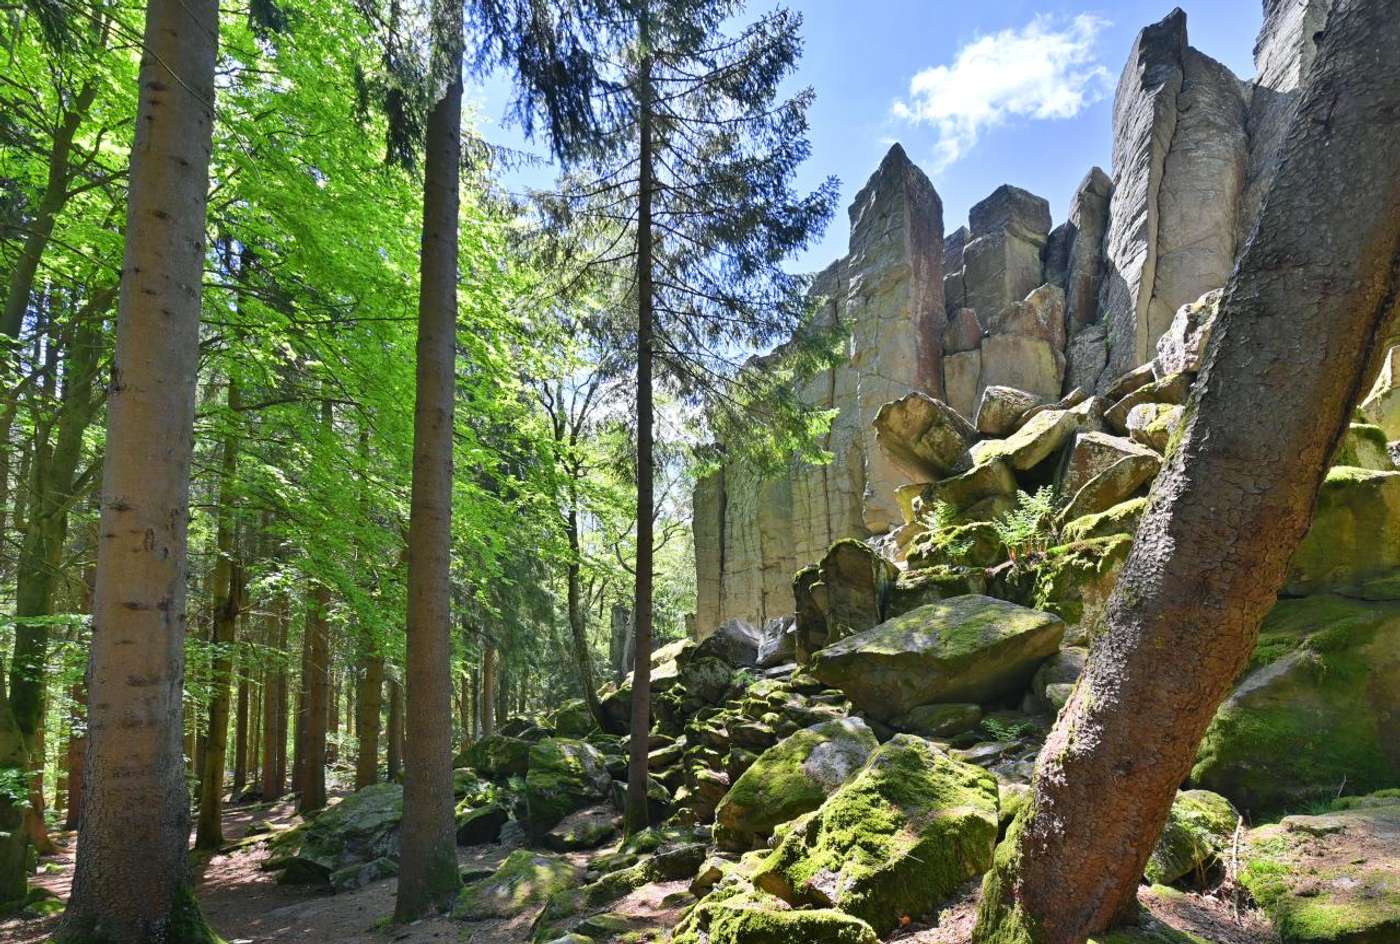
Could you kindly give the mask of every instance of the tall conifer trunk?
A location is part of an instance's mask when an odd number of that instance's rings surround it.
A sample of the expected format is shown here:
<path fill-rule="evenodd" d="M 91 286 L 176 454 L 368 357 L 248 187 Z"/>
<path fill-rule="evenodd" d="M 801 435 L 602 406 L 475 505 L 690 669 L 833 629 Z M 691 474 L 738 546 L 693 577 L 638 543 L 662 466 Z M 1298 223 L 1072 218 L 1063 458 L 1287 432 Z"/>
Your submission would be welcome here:
<path fill-rule="evenodd" d="M 636 565 L 634 610 L 636 614 L 636 647 L 633 673 L 628 780 L 624 826 L 630 835 L 648 827 L 647 793 L 650 707 L 651 640 L 653 624 L 653 562 L 654 478 L 652 361 L 653 357 L 653 243 L 652 220 L 653 157 L 651 87 L 651 57 L 647 13 L 644 7 L 640 32 L 642 50 L 638 81 L 639 95 L 639 180 L 637 238 L 638 331 L 637 340 L 637 494 Z"/>
<path fill-rule="evenodd" d="M 984 944 L 1078 944 L 1127 916 L 1133 910 L 1141 874 L 1209 722 L 1252 653 L 1261 623 L 1285 581 L 1290 558 L 1312 521 L 1318 493 L 1400 300 L 1400 177 L 1393 156 L 1400 125 L 1400 4 L 1395 0 L 1338 0 L 1329 17 L 1310 76 L 1281 149 L 1280 163 L 1253 232 L 1225 290 L 1205 364 L 1108 606 L 1108 627 L 1039 757 L 1030 802 L 1009 830 L 986 881 L 975 940 Z"/>
<path fill-rule="evenodd" d="M 420 270 L 421 284 L 417 349 L 413 474 L 408 551 L 406 755 L 400 870 L 395 919 L 407 922 L 451 903 L 461 883 L 456 863 L 452 781 L 451 713 L 452 709 L 450 581 L 458 241 L 463 32 L 463 7 L 454 0 L 435 0 L 433 7 L 433 79 L 439 94 L 428 119 Z"/>
<path fill-rule="evenodd" d="M 183 767 L 181 731 L 188 496 L 193 429 L 218 23 L 218 0 L 149 0 L 143 43 L 138 111 L 129 178 L 125 248 L 106 442 L 89 682 L 89 735 L 86 800 L 72 893 L 56 939 L 138 944 L 153 941 L 211 941 L 193 895 L 187 866 L 189 802 Z"/>

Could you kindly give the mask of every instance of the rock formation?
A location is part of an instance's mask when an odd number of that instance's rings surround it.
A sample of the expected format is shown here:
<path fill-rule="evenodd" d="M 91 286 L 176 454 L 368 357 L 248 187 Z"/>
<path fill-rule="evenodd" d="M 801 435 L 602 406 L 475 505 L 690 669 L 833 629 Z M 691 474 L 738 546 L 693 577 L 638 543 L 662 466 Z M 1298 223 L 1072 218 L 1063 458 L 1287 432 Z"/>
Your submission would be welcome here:
<path fill-rule="evenodd" d="M 896 144 L 850 206 L 850 252 L 816 277 L 812 290 L 816 324 L 841 326 L 849 341 L 844 363 L 806 379 L 799 390 L 805 403 L 837 414 L 821 446 L 834 457 L 828 465 L 796 465 L 784 476 L 765 480 L 735 461 L 697 485 L 694 501 L 699 635 L 737 616 L 756 626 L 795 611 L 791 575 L 840 538 L 866 539 L 897 530 L 904 520 L 897 494 L 909 457 L 879 446 L 874 419 L 883 405 L 914 392 L 943 401 L 971 423 L 988 389 L 1013 388 L 1049 404 L 1076 390 L 1104 395 L 1110 408 L 1130 392 L 1109 387 L 1159 355 L 1159 342 L 1176 346 L 1175 370 L 1190 369 L 1202 343 L 1192 321 L 1181 323 L 1186 334 L 1164 340 L 1180 309 L 1223 286 L 1251 229 L 1297 89 L 1314 55 L 1327 0 L 1264 0 L 1264 20 L 1255 49 L 1256 79 L 1246 82 L 1188 43 L 1187 16 L 1178 9 L 1137 36 L 1117 87 L 1113 113 L 1112 176 L 1092 167 L 1075 192 L 1068 220 L 1054 227 L 1046 199 L 1005 184 L 971 208 L 968 223 L 944 237 L 941 201 L 929 181 Z M 1111 431 L 1161 446 L 1180 415 L 1165 410 L 1176 402 L 1156 389 L 1140 396 L 1164 409 L 1107 417 Z"/>

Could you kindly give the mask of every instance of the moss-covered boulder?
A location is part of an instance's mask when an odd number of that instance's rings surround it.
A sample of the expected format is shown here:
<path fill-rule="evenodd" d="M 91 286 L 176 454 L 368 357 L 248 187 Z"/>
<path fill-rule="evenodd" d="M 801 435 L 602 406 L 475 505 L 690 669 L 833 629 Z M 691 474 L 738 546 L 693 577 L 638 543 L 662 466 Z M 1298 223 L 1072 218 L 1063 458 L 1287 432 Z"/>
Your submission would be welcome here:
<path fill-rule="evenodd" d="M 1320 815 L 1286 817 L 1281 822 L 1251 830 L 1245 843 L 1240 880 L 1267 914 L 1284 944 L 1392 944 L 1400 940 L 1400 798 Z"/>
<path fill-rule="evenodd" d="M 1186 879 L 1196 885 L 1204 885 L 1210 874 L 1230 847 L 1236 828 L 1240 821 L 1239 814 L 1225 797 L 1205 790 L 1188 790 L 1179 793 L 1173 803 L 1168 821 L 1145 869 L 1145 876 L 1150 883 L 1170 885 Z"/>
<path fill-rule="evenodd" d="M 898 730 L 928 738 L 949 738 L 975 728 L 981 720 L 983 713 L 981 707 L 975 704 L 944 703 L 919 706 L 892 721 L 891 725 Z"/>
<path fill-rule="evenodd" d="M 1192 774 L 1193 783 L 1224 795 L 1257 818 L 1262 814 L 1295 809 L 1342 792 L 1361 794 L 1400 783 L 1400 603 L 1356 600 L 1326 594 L 1279 602 L 1263 624 L 1250 668 L 1220 709 L 1203 740 Z"/>
<path fill-rule="evenodd" d="M 826 797 L 855 774 L 879 745 L 873 732 L 857 717 L 818 724 L 795 733 L 766 751 L 736 780 L 716 808 L 716 841 L 731 849 L 749 849 L 768 837 L 776 826 L 819 807 Z"/>
<path fill-rule="evenodd" d="M 494 779 L 503 779 L 513 776 L 522 776 L 526 774 L 529 764 L 530 742 L 517 738 L 497 734 L 482 738 L 469 746 L 458 758 L 454 766 L 469 768 L 486 777 Z"/>
<path fill-rule="evenodd" d="M 1132 535 L 1135 531 L 1147 504 L 1147 497 L 1138 497 L 1119 503 L 1104 511 L 1070 519 L 1061 529 L 1061 537 L 1065 543 L 1074 543 L 1091 539 L 1110 537 L 1116 535 Z"/>
<path fill-rule="evenodd" d="M 274 849 L 275 865 L 283 869 L 280 881 L 286 884 L 309 884 L 333 887 L 332 874 L 350 877 L 358 867 L 382 858 L 397 860 L 399 846 L 399 828 L 403 813 L 403 789 L 401 785 L 385 783 L 367 787 L 349 796 L 326 810 Z"/>
<path fill-rule="evenodd" d="M 1013 470 L 1026 472 L 1058 453 L 1076 432 L 1102 429 L 1101 401 L 1093 397 L 1070 409 L 1048 409 L 1031 416 L 1015 433 L 1003 440 L 983 440 L 972 447 L 970 452 L 975 463 L 980 465 L 994 460 L 1004 460 Z"/>
<path fill-rule="evenodd" d="M 815 813 L 793 825 L 754 878 L 756 886 L 793 904 L 832 907 L 860 918 L 882 936 L 898 927 L 902 916 L 928 916 L 963 883 L 990 868 L 997 836 L 997 780 L 980 768 L 954 760 L 924 739 L 908 735 L 897 735 L 878 749 L 858 775 L 830 796 Z"/>
<path fill-rule="evenodd" d="M 1018 487 L 1010 464 L 998 459 L 987 459 L 965 472 L 930 484 L 910 484 L 896 489 L 896 498 L 906 525 L 932 514 L 938 505 L 944 505 L 956 513 L 961 513 L 986 500 L 1014 496 Z"/>
<path fill-rule="evenodd" d="M 581 883 L 584 869 L 555 856 L 520 849 L 511 853 L 489 878 L 467 885 L 459 894 L 452 911 L 453 917 L 465 920 L 478 920 L 513 917 L 533 908 L 542 908 L 552 894 Z"/>
<path fill-rule="evenodd" d="M 890 593 L 885 615 L 886 620 L 892 619 L 929 604 L 954 597 L 985 593 L 988 586 L 987 571 L 980 567 L 940 565 L 905 571 L 899 575 Z"/>
<path fill-rule="evenodd" d="M 1318 495 L 1317 511 L 1312 526 L 1294 554 L 1290 566 L 1286 593 L 1294 595 L 1355 586 L 1370 578 L 1400 569 L 1400 471 L 1381 471 L 1344 466 L 1331 468 Z"/>
<path fill-rule="evenodd" d="M 565 703 L 549 716 L 549 724 L 559 737 L 575 739 L 586 739 L 598 732 L 599 726 L 589 710 L 587 704 L 581 699 L 573 699 Z"/>
<path fill-rule="evenodd" d="M 975 522 L 939 528 L 916 536 L 905 555 L 911 570 L 940 566 L 955 566 L 990 568 L 1008 559 L 1007 549 L 996 529 L 990 522 Z"/>
<path fill-rule="evenodd" d="M 484 805 L 475 807 L 466 805 L 460 806 L 455 813 L 456 839 L 458 846 L 469 846 L 489 844 L 497 841 L 502 827 L 509 821 L 509 812 L 503 804 L 498 802 L 490 802 Z"/>
<path fill-rule="evenodd" d="M 1382 471 L 1395 471 L 1395 465 L 1389 454 L 1386 433 L 1381 427 L 1366 423 L 1351 423 L 1339 448 L 1333 464 L 1337 466 L 1343 466 Z"/>
<path fill-rule="evenodd" d="M 794 910 L 779 899 L 750 889 L 735 889 L 731 895 L 713 894 L 693 908 L 677 927 L 671 944 L 814 944 L 878 944 L 879 938 L 870 926 L 856 918 L 834 909 Z"/>
<path fill-rule="evenodd" d="M 857 708 L 882 721 L 892 720 L 921 705 L 942 702 L 986 702 L 1021 690 L 1042 661 L 1057 651 L 1065 628 L 1060 617 L 987 596 L 967 595 L 928 604 L 822 649 L 813 656 L 809 670 L 819 681 L 843 691 Z"/>
<path fill-rule="evenodd" d="M 561 738 L 548 738 L 532 746 L 529 755 L 529 771 L 526 778 L 526 797 L 529 814 L 529 829 L 534 836 L 543 837 L 570 813 L 608 799 L 611 781 L 603 754 L 586 742 Z"/>
<path fill-rule="evenodd" d="M 1032 603 L 1035 607 L 1057 615 L 1070 627 L 1069 638 L 1078 645 L 1100 633 L 1106 627 L 1106 607 L 1122 566 L 1126 561 L 1132 545 L 1132 535 L 1118 534 L 1105 537 L 1079 541 L 1050 548 L 1035 567 Z"/>
<path fill-rule="evenodd" d="M 1387 439 L 1400 439 L 1400 346 L 1393 346 L 1386 352 L 1381 369 L 1372 388 L 1359 406 L 1358 412 L 1369 423 L 1381 427 Z"/>

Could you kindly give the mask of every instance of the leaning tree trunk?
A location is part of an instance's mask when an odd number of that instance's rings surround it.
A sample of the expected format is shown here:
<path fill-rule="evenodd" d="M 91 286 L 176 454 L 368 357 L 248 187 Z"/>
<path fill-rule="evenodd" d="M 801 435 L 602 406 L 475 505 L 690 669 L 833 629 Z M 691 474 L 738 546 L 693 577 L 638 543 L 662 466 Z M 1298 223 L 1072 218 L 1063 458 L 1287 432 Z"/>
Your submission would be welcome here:
<path fill-rule="evenodd" d="M 653 185 L 653 150 L 650 93 L 651 59 L 646 53 L 640 69 L 639 172 L 637 248 L 638 317 L 637 408 L 637 500 L 636 563 L 634 611 L 636 615 L 636 649 L 631 696 L 630 753 L 625 811 L 625 829 L 629 835 L 649 827 L 647 800 L 650 715 L 650 657 L 653 616 L 653 540 L 654 484 L 652 363 L 653 357 L 652 189 Z M 647 28 L 643 12 L 642 45 L 647 45 Z"/>
<path fill-rule="evenodd" d="M 1003 843 L 987 880 L 975 940 L 982 943 L 1077 944 L 1129 914 L 1145 863 L 1207 725 L 1254 649 L 1258 628 L 1284 582 L 1289 559 L 1311 522 L 1318 491 L 1400 295 L 1400 171 L 1393 160 L 1400 119 L 1400 0 L 1340 0 L 1331 13 L 1311 75 L 1282 148 L 1280 164 L 1253 234 L 1225 291 L 1206 363 L 1188 407 L 1182 436 L 1167 458 L 1108 609 L 1109 627 L 1040 756 L 1032 800 Z"/>
<path fill-rule="evenodd" d="M 216 850 L 223 845 L 222 816 L 230 702 L 230 681 L 233 669 L 240 601 L 242 594 L 242 568 L 237 558 L 237 538 L 233 491 L 239 445 L 236 424 L 241 402 L 238 383 L 230 379 L 227 392 L 228 429 L 223 438 L 217 498 L 216 554 L 212 586 L 213 591 L 212 672 L 208 726 L 199 793 L 199 814 L 196 827 L 195 847 L 202 850 Z"/>
<path fill-rule="evenodd" d="M 439 0 L 433 5 L 434 77 L 441 91 L 428 120 L 424 190 L 424 209 L 420 263 L 421 285 L 417 352 L 414 454 L 408 547 L 406 755 L 400 865 L 395 920 L 410 921 L 450 904 L 461 884 L 456 862 L 452 778 L 451 714 L 452 710 L 450 581 L 457 277 L 463 29 L 462 6 L 452 0 Z"/>
<path fill-rule="evenodd" d="M 115 943 L 212 940 L 193 895 L 187 863 L 189 800 L 183 767 L 181 730 L 188 499 L 192 446 L 218 19 L 218 0 L 149 0 L 142 48 L 139 106 L 130 166 L 125 250 L 109 405 L 90 666 L 87 785 L 73 890 L 56 940 L 103 940 Z"/>

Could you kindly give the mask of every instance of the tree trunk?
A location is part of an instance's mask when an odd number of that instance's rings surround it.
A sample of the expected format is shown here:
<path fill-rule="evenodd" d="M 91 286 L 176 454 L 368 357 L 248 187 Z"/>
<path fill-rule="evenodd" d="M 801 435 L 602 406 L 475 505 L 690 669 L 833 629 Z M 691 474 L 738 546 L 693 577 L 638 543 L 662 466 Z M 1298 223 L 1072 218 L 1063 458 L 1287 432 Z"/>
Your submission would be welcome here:
<path fill-rule="evenodd" d="M 289 616 L 289 601 L 284 592 L 276 597 L 270 628 L 276 632 L 275 651 L 277 656 L 269 666 L 267 680 L 263 689 L 264 739 L 261 791 L 265 802 L 282 796 L 286 789 L 287 691 L 287 674 L 285 662 Z"/>
<path fill-rule="evenodd" d="M 312 595 L 306 619 L 306 677 L 303 713 L 304 747 L 299 773 L 302 778 L 297 809 L 304 814 L 322 809 L 326 804 L 325 772 L 327 755 L 327 731 L 329 684 L 329 639 L 328 616 L 330 601 L 329 589 L 318 581 Z"/>
<path fill-rule="evenodd" d="M 491 736 L 495 733 L 496 684 L 497 678 L 496 659 L 496 649 L 494 643 L 488 640 L 483 643 L 481 698 L 480 712 L 481 718 L 481 734 L 483 738 Z"/>
<path fill-rule="evenodd" d="M 218 17 L 218 0 L 149 0 L 143 44 L 138 112 L 129 176 L 126 241 L 108 419 L 89 682 L 89 737 L 86 799 L 72 892 L 56 941 L 101 938 L 116 944 L 169 940 L 209 940 L 187 869 L 189 801 L 183 770 L 181 732 L 188 492 L 192 444 Z"/>
<path fill-rule="evenodd" d="M 587 635 L 586 614 L 581 602 L 581 548 L 579 530 L 577 488 L 575 479 L 570 480 L 570 505 L 567 516 L 566 527 L 570 550 L 570 556 L 567 569 L 567 608 L 576 662 L 584 699 L 591 714 L 600 728 L 607 728 L 607 720 L 598 697 L 591 650 Z"/>
<path fill-rule="evenodd" d="M 388 740 L 386 748 L 386 769 L 387 781 L 393 783 L 399 780 L 402 769 L 403 745 L 404 736 L 403 725 L 403 692 L 401 684 L 392 680 L 388 683 L 390 695 L 389 713 L 387 730 Z"/>
<path fill-rule="evenodd" d="M 641 43 L 643 51 L 639 79 L 639 170 L 637 251 L 638 318 L 637 357 L 637 515 L 635 591 L 636 647 L 633 673 L 627 797 L 625 807 L 625 830 L 632 835 L 650 826 L 647 802 L 649 733 L 650 725 L 650 655 L 652 630 L 654 485 L 652 360 L 653 354 L 652 192 L 653 184 L 653 159 L 649 33 L 646 9 L 642 10 Z"/>
<path fill-rule="evenodd" d="M 1400 176 L 1393 158 L 1400 130 L 1400 3 L 1341 0 L 1334 6 L 1258 222 L 1225 291 L 1206 362 L 1190 401 L 1181 438 L 1170 451 L 1108 608 L 1108 628 L 1039 758 L 1032 800 L 1013 826 L 986 881 L 975 941 L 1077 944 L 1131 912 L 1142 871 L 1208 723 L 1252 653 L 1259 626 L 1285 581 L 1289 559 L 1311 522 L 1317 494 L 1400 296 Z"/>
<path fill-rule="evenodd" d="M 235 736 L 235 755 L 230 796 L 235 801 L 247 785 L 249 736 L 250 682 L 249 677 L 251 669 L 246 664 L 246 659 L 240 659 L 241 668 L 238 675 L 234 728 Z"/>
<path fill-rule="evenodd" d="M 84 764 L 86 749 L 86 689 L 82 680 L 74 683 L 70 691 L 72 703 L 72 713 L 67 751 L 68 756 L 67 771 L 68 778 L 66 816 L 64 829 L 70 831 L 80 829 L 84 786 Z"/>
<path fill-rule="evenodd" d="M 363 674 L 359 677 L 356 698 L 356 729 L 358 737 L 358 751 L 356 769 L 356 790 L 374 784 L 378 779 L 378 766 L 380 719 L 384 670 L 384 658 L 377 650 L 364 660 Z"/>
<path fill-rule="evenodd" d="M 463 29 L 462 6 L 449 0 L 438 0 L 433 4 L 434 76 L 441 88 L 427 127 L 416 388 L 413 471 L 408 548 L 406 759 L 400 865 L 395 920 L 404 923 L 450 905 L 461 884 L 456 862 L 452 778 L 451 714 L 452 710 L 450 580 L 458 238 Z"/>
<path fill-rule="evenodd" d="M 327 732 L 327 762 L 333 764 L 339 760 L 338 747 L 340 720 L 339 703 L 341 691 L 341 676 L 339 671 L 331 671 L 329 675 L 330 681 L 329 686 Z"/>
<path fill-rule="evenodd" d="M 28 234 L 11 270 L 4 309 L 0 313 L 0 332 L 13 339 L 19 336 L 35 278 L 42 256 L 50 241 L 57 216 L 69 199 L 70 156 L 75 135 L 95 98 L 98 88 L 96 81 L 89 81 L 81 88 L 56 129 L 50 151 L 46 188 L 28 228 Z"/>
<path fill-rule="evenodd" d="M 294 754 L 292 770 L 291 789 L 300 797 L 306 789 L 307 751 L 308 746 L 307 737 L 307 694 L 312 672 L 310 666 L 310 641 L 311 635 L 305 622 L 302 635 L 301 662 L 295 719 Z"/>
<path fill-rule="evenodd" d="M 213 650 L 209 721 L 200 786 L 199 814 L 196 827 L 195 848 L 203 850 L 216 850 L 223 845 L 222 820 L 224 784 L 229 723 L 230 691 L 244 571 L 238 557 L 236 512 L 233 493 L 239 445 L 237 427 L 241 398 L 237 381 L 229 380 L 227 394 L 228 427 L 223 438 L 217 500 L 216 551 L 217 555 L 212 583 L 213 630 L 211 639 Z"/>

